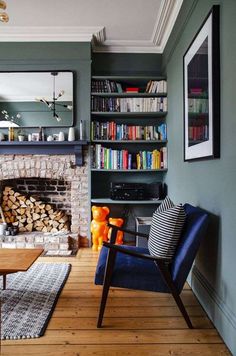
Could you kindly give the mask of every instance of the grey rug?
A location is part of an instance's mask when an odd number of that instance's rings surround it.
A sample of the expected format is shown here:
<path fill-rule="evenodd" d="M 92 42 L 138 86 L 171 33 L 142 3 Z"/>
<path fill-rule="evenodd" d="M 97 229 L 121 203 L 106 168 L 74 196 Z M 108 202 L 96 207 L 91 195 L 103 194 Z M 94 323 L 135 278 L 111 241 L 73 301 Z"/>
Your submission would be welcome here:
<path fill-rule="evenodd" d="M 7 288 L 5 291 L 1 290 L 1 339 L 12 339 L 35 338 L 42 336 L 44 333 L 61 291 L 67 279 L 71 268 L 71 264 L 59 263 L 36 263 L 26 272 L 20 272 L 13 274 L 7 275 Z M 1 283 L 0 288 L 2 288 L 2 277 L 0 277 Z"/>

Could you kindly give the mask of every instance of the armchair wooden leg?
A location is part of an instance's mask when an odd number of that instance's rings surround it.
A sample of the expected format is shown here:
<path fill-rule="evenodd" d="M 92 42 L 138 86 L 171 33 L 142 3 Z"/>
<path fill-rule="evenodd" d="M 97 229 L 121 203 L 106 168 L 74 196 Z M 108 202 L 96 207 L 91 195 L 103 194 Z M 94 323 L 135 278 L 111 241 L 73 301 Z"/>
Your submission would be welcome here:
<path fill-rule="evenodd" d="M 182 301 L 179 295 L 176 291 L 172 291 L 172 295 L 175 300 L 176 303 L 185 320 L 187 324 L 190 329 L 193 329 L 193 326 L 190 319 L 188 314 Z"/>
<path fill-rule="evenodd" d="M 102 326 L 102 322 L 105 309 L 106 305 L 107 297 L 109 292 L 110 284 L 112 276 L 113 269 L 115 261 L 116 253 L 115 251 L 110 250 L 108 251 L 107 262 L 104 277 L 103 288 L 99 314 L 97 324 L 97 328 L 99 328 Z"/>
<path fill-rule="evenodd" d="M 165 265 L 161 266 L 160 263 L 158 266 L 161 272 L 163 277 L 166 282 L 177 305 L 187 324 L 190 329 L 193 329 L 193 326 L 190 319 L 188 314 L 175 286 L 172 280 L 170 273 Z"/>

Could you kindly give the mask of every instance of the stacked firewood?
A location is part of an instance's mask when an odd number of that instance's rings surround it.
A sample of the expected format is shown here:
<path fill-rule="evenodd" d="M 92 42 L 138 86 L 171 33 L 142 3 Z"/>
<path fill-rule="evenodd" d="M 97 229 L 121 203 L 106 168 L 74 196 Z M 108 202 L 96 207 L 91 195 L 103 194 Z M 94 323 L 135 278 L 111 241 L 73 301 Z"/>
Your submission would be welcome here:
<path fill-rule="evenodd" d="M 15 191 L 12 187 L 6 186 L 3 192 L 2 203 L 2 207 L 3 213 L 5 217 L 6 222 L 14 226 L 18 227 L 20 232 L 29 232 L 36 231 L 49 232 L 53 233 L 61 231 L 69 231 L 69 217 L 62 211 L 56 209 L 50 204 L 45 203 L 32 196 L 27 196 Z"/>

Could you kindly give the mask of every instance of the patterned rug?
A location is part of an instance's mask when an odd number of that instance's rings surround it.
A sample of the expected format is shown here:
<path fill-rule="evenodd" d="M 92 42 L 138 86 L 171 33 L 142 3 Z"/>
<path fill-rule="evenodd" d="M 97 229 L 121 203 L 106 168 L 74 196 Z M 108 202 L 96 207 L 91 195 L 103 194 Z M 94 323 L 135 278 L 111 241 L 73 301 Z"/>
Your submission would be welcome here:
<path fill-rule="evenodd" d="M 42 336 L 44 333 L 53 311 L 61 291 L 70 273 L 71 265 L 63 263 L 36 263 L 26 272 L 20 272 L 13 274 L 7 275 L 7 288 L 5 291 L 1 290 L 1 328 L 1 339 L 12 339 L 35 338 Z M 2 278 L 0 277 L 1 282 L 0 287 L 2 289 Z"/>

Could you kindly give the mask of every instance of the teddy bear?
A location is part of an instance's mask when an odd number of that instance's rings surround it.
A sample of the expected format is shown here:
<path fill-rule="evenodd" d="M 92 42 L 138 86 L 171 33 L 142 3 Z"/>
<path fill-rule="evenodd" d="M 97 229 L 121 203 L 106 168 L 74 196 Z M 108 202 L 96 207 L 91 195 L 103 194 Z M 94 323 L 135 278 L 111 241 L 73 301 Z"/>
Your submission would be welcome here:
<path fill-rule="evenodd" d="M 109 218 L 109 223 L 116 226 L 121 227 L 123 225 L 124 221 L 122 218 Z M 118 231 L 117 233 L 116 240 L 116 244 L 120 245 L 123 244 L 123 237 L 124 233 L 122 231 Z M 110 240 L 112 228 L 110 228 L 108 234 L 108 240 Z"/>
<path fill-rule="evenodd" d="M 93 245 L 92 248 L 93 251 L 97 251 L 101 249 L 103 240 L 104 241 L 108 241 L 108 232 L 109 228 L 107 225 L 108 221 L 106 218 L 110 211 L 108 207 L 104 206 L 105 207 L 96 206 L 92 206 L 92 215 L 93 219 L 91 222 L 91 229 Z"/>

